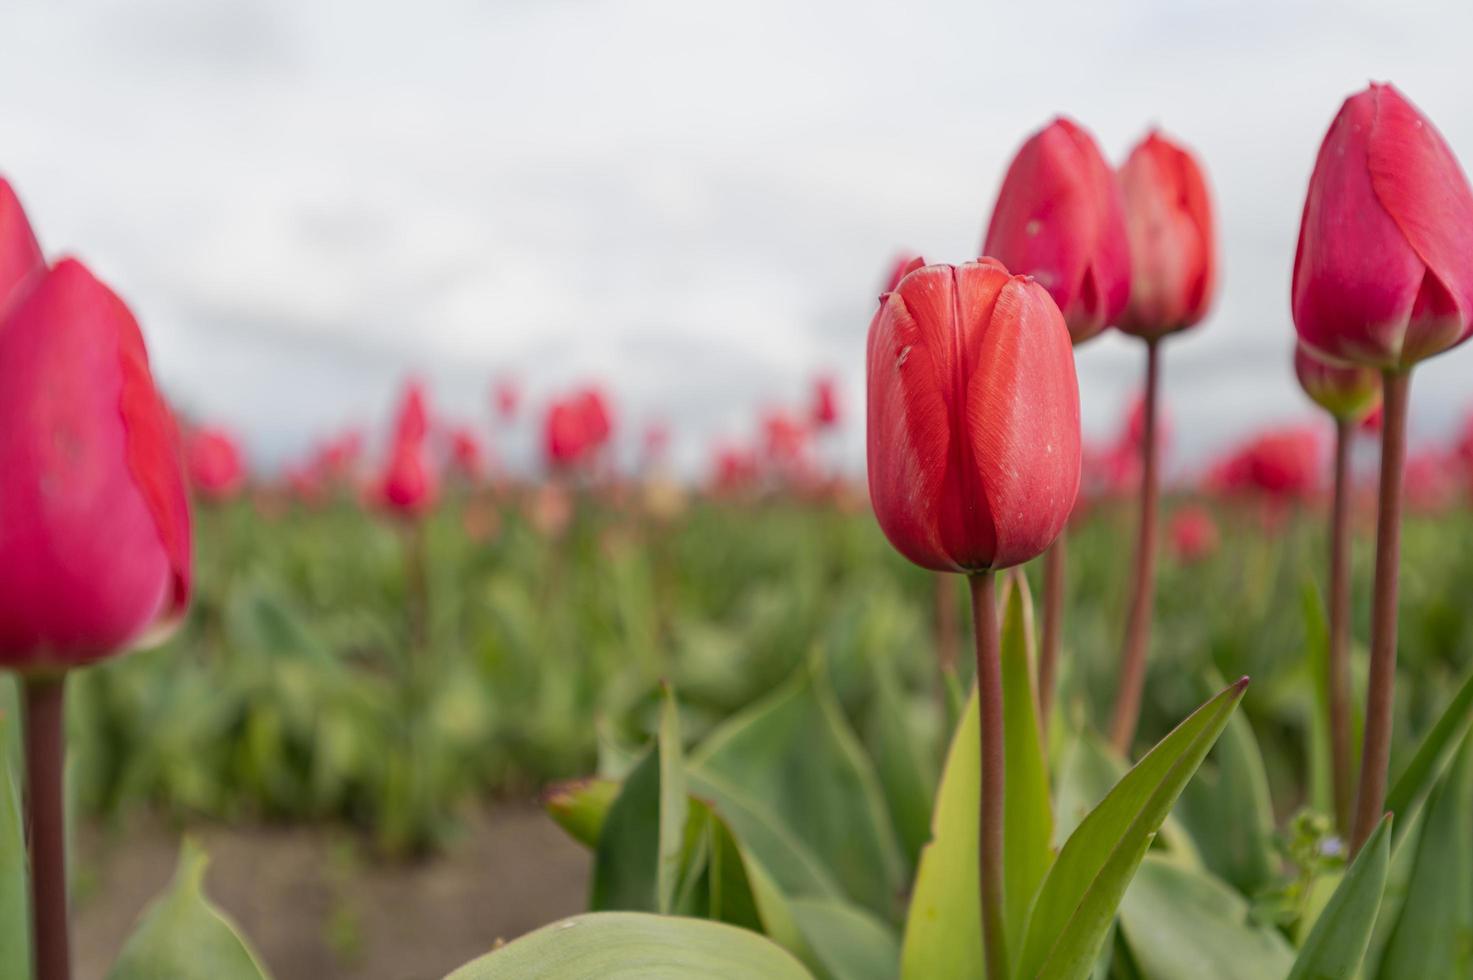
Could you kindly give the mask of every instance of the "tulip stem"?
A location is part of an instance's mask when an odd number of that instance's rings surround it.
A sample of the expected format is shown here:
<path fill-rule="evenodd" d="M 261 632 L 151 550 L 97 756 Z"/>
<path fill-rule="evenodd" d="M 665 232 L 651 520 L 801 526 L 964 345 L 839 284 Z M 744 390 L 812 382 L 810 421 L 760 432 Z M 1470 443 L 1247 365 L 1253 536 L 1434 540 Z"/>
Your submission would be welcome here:
<path fill-rule="evenodd" d="M 1389 757 L 1396 665 L 1398 583 L 1402 496 L 1410 381 L 1410 371 L 1387 370 L 1383 374 L 1383 418 L 1377 526 L 1377 544 L 1372 615 L 1372 639 L 1359 789 L 1350 847 L 1353 855 L 1361 848 L 1383 815 Z"/>
<path fill-rule="evenodd" d="M 1350 547 L 1349 501 L 1350 489 L 1349 464 L 1354 425 L 1348 420 L 1337 417 L 1329 549 L 1329 644 L 1327 654 L 1327 688 L 1333 792 L 1336 822 L 1341 834 L 1348 835 L 1351 829 L 1355 790 L 1351 746 L 1351 682 L 1348 648 L 1350 585 L 1349 573 Z"/>
<path fill-rule="evenodd" d="M 1060 645 L 1066 577 L 1067 528 L 1062 531 L 1044 555 L 1044 604 L 1041 645 L 1038 672 L 1038 706 L 1040 727 L 1047 732 L 1050 714 L 1055 690 L 1058 653 Z"/>
<path fill-rule="evenodd" d="M 1140 495 L 1140 509 L 1133 597 L 1129 612 L 1111 733 L 1114 746 L 1121 755 L 1128 755 L 1138 725 L 1154 606 L 1157 518 L 1159 489 L 1157 436 L 1160 360 L 1160 340 L 1148 339 L 1146 380 L 1143 411 L 1143 428 L 1141 444 L 1142 468 Z"/>
<path fill-rule="evenodd" d="M 993 572 L 984 571 L 969 575 L 976 650 L 976 670 L 979 709 L 980 757 L 979 863 L 982 934 L 986 975 L 992 978 L 1008 977 L 1004 917 L 1004 808 L 1005 774 L 1003 698 L 998 625 Z"/>
<path fill-rule="evenodd" d="M 25 810 L 31 875 L 33 959 L 36 980 L 66 980 L 70 977 L 63 782 L 64 745 L 63 712 L 65 674 L 29 675 L 22 678 L 26 772 Z"/>

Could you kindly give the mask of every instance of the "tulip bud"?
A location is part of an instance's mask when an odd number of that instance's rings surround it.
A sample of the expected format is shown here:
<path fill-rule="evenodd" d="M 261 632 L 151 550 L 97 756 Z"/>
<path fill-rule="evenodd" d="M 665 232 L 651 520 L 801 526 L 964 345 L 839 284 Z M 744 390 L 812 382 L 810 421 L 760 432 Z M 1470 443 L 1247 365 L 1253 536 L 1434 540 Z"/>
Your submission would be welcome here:
<path fill-rule="evenodd" d="M 0 177 L 0 311 L 4 309 L 14 301 L 45 272 L 45 263 L 39 246 L 23 209 L 11 185 Z"/>
<path fill-rule="evenodd" d="M 1062 116 L 1025 142 L 1007 171 L 985 238 L 982 253 L 997 258 L 1015 273 L 1028 274 L 1047 290 L 1060 308 L 1075 345 L 1087 341 L 1116 320 L 1124 311 L 1130 291 L 1130 262 L 1120 188 L 1089 132 Z"/>
<path fill-rule="evenodd" d="M 1404 368 L 1464 341 L 1473 329 L 1473 192 L 1455 157 L 1433 125 L 1391 85 L 1374 85 L 1345 101 L 1321 145 L 1305 203 L 1293 275 L 1293 315 L 1300 339 L 1314 350 L 1333 359 L 1382 368 Z"/>
<path fill-rule="evenodd" d="M 406 516 L 417 516 L 425 512 L 434 504 L 438 490 L 436 475 L 426 456 L 424 443 L 411 440 L 397 442 L 391 454 L 380 491 L 382 501 L 389 509 Z"/>
<path fill-rule="evenodd" d="M 1186 150 L 1153 131 L 1133 150 L 1120 171 L 1132 268 L 1129 304 L 1118 326 L 1126 332 L 1147 339 L 1156 339 L 1198 323 L 1206 313 L 1213 297 L 1216 274 L 1216 249 L 1214 223 L 1205 177 L 1195 158 Z"/>
<path fill-rule="evenodd" d="M 206 497 L 216 500 L 229 499 L 239 490 L 245 479 L 245 467 L 239 448 L 229 433 L 219 429 L 204 429 L 192 433 L 188 441 L 186 458 L 191 485 Z"/>
<path fill-rule="evenodd" d="M 1169 536 L 1174 554 L 1184 564 L 1196 563 L 1209 557 L 1217 550 L 1220 538 L 1217 525 L 1210 512 L 1200 505 L 1187 505 L 1173 515 L 1169 525 Z"/>
<path fill-rule="evenodd" d="M 1296 346 L 1294 357 L 1295 373 L 1302 388 L 1311 399 L 1337 419 L 1353 423 L 1365 419 L 1381 402 L 1381 378 L 1377 371 L 1368 367 L 1332 364 L 1315 354 L 1301 343 Z"/>
<path fill-rule="evenodd" d="M 869 329 L 867 362 L 869 490 L 878 522 L 893 545 L 912 562 L 937 571 L 978 571 L 1015 565 L 1041 554 L 1063 529 L 1079 489 L 1081 458 L 1078 386 L 1069 334 L 1056 305 L 1042 286 L 1025 276 L 1012 276 L 997 260 L 985 259 L 960 266 L 932 265 L 910 273 L 884 299 Z"/>
<path fill-rule="evenodd" d="M 68 258 L 49 270 L 8 311 L 0 328 L 0 665 L 26 669 L 58 668 L 89 662 L 119 651 L 153 629 L 175 622 L 185 609 L 190 589 L 190 522 L 180 461 L 172 440 L 173 423 L 154 386 L 138 324 L 121 300 L 77 261 Z"/>

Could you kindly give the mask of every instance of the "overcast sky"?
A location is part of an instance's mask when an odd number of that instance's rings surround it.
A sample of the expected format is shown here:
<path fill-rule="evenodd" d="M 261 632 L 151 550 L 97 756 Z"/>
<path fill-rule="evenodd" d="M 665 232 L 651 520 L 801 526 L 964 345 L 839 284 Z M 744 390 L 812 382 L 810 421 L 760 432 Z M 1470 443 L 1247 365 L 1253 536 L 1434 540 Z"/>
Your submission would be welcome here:
<path fill-rule="evenodd" d="M 848 398 L 847 459 L 861 463 L 863 339 L 881 276 L 897 249 L 952 263 L 973 257 L 1005 165 L 1020 141 L 1060 111 L 1085 123 L 1117 162 L 1152 123 L 1195 148 L 1209 171 L 1222 226 L 1223 286 L 1210 319 L 1166 348 L 1165 375 L 1178 461 L 1188 464 L 1257 424 L 1310 416 L 1290 371 L 1289 277 L 1299 212 L 1318 143 L 1342 99 L 1374 78 L 1392 80 L 1428 113 L 1462 157 L 1473 162 L 1472 4 L 1268 0 L 921 4 L 749 0 L 716 5 L 686 0 L 417 0 L 413 3 L 12 0 L 0 8 L 0 168 L 17 186 L 47 251 L 80 254 L 134 305 L 165 388 L 196 417 L 239 428 L 256 459 L 277 463 L 337 424 L 378 421 L 404 375 L 421 373 L 447 413 L 485 420 L 490 377 L 520 376 L 534 405 L 578 379 L 600 378 L 615 392 L 626 431 L 657 415 L 671 420 L 678 458 L 691 465 L 711 436 L 746 433 L 756 407 L 801 400 L 815 371 L 835 372 Z M 1082 349 L 1079 360 L 1086 431 L 1107 429 L 1140 379 L 1140 344 L 1111 336 Z M 1414 385 L 1414 432 L 1425 440 L 1447 431 L 1469 403 L 1473 344 L 1424 365 Z"/>

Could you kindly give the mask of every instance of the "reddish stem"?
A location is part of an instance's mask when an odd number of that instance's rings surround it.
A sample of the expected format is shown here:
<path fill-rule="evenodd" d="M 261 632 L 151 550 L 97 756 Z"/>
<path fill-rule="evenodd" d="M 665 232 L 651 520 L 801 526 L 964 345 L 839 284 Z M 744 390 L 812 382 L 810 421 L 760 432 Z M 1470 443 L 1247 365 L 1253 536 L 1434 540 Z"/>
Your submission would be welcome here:
<path fill-rule="evenodd" d="M 1141 450 L 1142 466 L 1140 509 L 1133 598 L 1129 612 L 1116 701 L 1111 730 L 1113 745 L 1123 755 L 1128 755 L 1138 724 L 1154 605 L 1157 515 L 1159 493 L 1157 431 L 1159 388 L 1159 340 L 1147 340 L 1147 365 Z"/>
<path fill-rule="evenodd" d="M 1055 691 L 1058 653 L 1061 637 L 1064 598 L 1066 586 L 1067 527 L 1044 554 L 1044 602 L 1042 632 L 1038 672 L 1039 723 L 1042 730 L 1047 731 Z"/>
<path fill-rule="evenodd" d="M 998 624 L 994 590 L 994 575 L 990 570 L 969 575 L 976 648 L 980 741 L 980 795 L 979 858 L 981 911 L 984 957 L 987 977 L 1007 978 L 1008 974 L 1004 918 L 1004 808 L 1005 774 L 1003 699 Z"/>
<path fill-rule="evenodd" d="M 1387 370 L 1383 374 L 1383 424 L 1377 531 L 1377 545 L 1372 613 L 1372 640 L 1359 789 L 1351 841 L 1352 854 L 1359 851 L 1383 815 L 1391 734 L 1396 664 L 1397 612 L 1401 511 L 1410 379 L 1409 371 Z"/>
<path fill-rule="evenodd" d="M 33 958 L 36 980 L 66 980 L 70 978 L 63 783 L 64 755 L 63 711 L 65 674 L 27 676 L 22 679 L 26 770 L 26 820 L 31 873 Z"/>
<path fill-rule="evenodd" d="M 1348 651 L 1350 585 L 1349 464 L 1354 425 L 1347 420 L 1337 418 L 1333 497 L 1330 528 L 1329 643 L 1327 655 L 1327 682 L 1332 778 L 1336 820 L 1341 834 L 1350 833 L 1355 791 L 1351 747 L 1351 681 Z"/>

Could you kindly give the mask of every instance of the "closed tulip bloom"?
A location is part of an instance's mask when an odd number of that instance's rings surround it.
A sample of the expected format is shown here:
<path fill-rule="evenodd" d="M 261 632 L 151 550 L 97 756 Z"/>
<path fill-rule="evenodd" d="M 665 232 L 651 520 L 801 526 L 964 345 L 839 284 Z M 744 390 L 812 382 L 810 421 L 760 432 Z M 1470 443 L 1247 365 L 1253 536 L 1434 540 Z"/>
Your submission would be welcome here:
<path fill-rule="evenodd" d="M 423 442 L 428 436 L 430 425 L 426 393 L 422 383 L 416 380 L 406 384 L 395 418 L 393 436 L 395 444 Z"/>
<path fill-rule="evenodd" d="M 1217 259 L 1214 221 L 1205 176 L 1191 152 L 1153 131 L 1131 153 L 1119 173 L 1123 194 L 1132 270 L 1129 302 L 1119 325 L 1123 331 L 1150 340 L 1190 327 L 1204 318 L 1214 295 Z"/>
<path fill-rule="evenodd" d="M 437 476 L 427 457 L 426 448 L 423 443 L 411 440 L 397 442 L 391 453 L 380 490 L 382 503 L 391 510 L 405 516 L 419 516 L 434 504 L 438 490 Z"/>
<path fill-rule="evenodd" d="M 990 221 L 982 251 L 1004 263 L 1014 273 L 1028 274 L 1045 287 L 1058 305 L 1076 345 L 1095 336 L 1123 314 L 1130 292 L 1130 259 L 1120 190 L 1112 171 L 1088 131 L 1062 116 L 1026 141 L 1009 167 Z"/>
<path fill-rule="evenodd" d="M 15 300 L 45 272 L 45 263 L 40 249 L 25 213 L 11 185 L 0 177 L 0 311 Z"/>
<path fill-rule="evenodd" d="M 1361 366 L 1332 364 L 1300 344 L 1296 345 L 1294 364 L 1296 376 L 1302 388 L 1311 399 L 1337 419 L 1353 423 L 1366 419 L 1381 403 L 1381 377 L 1375 369 Z"/>
<path fill-rule="evenodd" d="M 1220 539 L 1218 527 L 1211 513 L 1201 505 L 1189 505 L 1180 509 L 1172 516 L 1169 528 L 1169 536 L 1173 551 L 1179 561 L 1186 564 L 1196 563 L 1210 557 L 1217 550 Z"/>
<path fill-rule="evenodd" d="M 1078 494 L 1081 460 L 1078 388 L 1069 334 L 1055 303 L 1041 285 L 1026 276 L 1012 276 L 999 261 L 986 259 L 960 266 L 932 265 L 909 273 L 884 300 L 869 329 L 867 360 L 869 488 L 877 519 L 892 544 L 911 561 L 937 571 L 978 571 L 1015 565 L 1041 554 L 1062 530 Z"/>
<path fill-rule="evenodd" d="M 223 429 L 203 429 L 191 433 L 187 446 L 187 459 L 190 484 L 209 499 L 222 500 L 235 496 L 245 481 L 245 466 L 241 452 L 233 437 Z"/>
<path fill-rule="evenodd" d="M 607 401 L 599 388 L 589 387 L 553 404 L 549 409 L 545 423 L 545 447 L 548 460 L 555 466 L 568 466 L 582 462 L 596 453 L 607 443 L 612 434 L 612 423 Z"/>
<path fill-rule="evenodd" d="M 179 619 L 190 590 L 190 522 L 180 461 L 172 439 L 173 424 L 153 382 L 138 324 L 122 301 L 78 262 L 68 258 L 47 272 L 8 312 L 0 326 L 0 598 L 0 666 L 38 670 L 71 666 L 102 658 Z"/>
<path fill-rule="evenodd" d="M 1292 306 L 1300 339 L 1313 349 L 1332 358 L 1380 368 L 1404 368 L 1464 341 L 1473 329 L 1473 194 L 1457 160 L 1433 125 L 1391 85 L 1374 85 L 1345 101 L 1321 145 L 1305 203 L 1293 275 Z"/>

